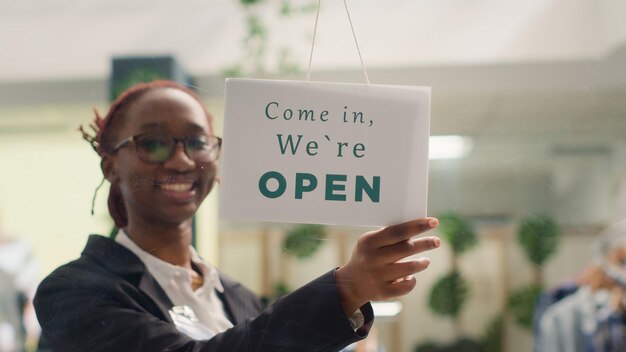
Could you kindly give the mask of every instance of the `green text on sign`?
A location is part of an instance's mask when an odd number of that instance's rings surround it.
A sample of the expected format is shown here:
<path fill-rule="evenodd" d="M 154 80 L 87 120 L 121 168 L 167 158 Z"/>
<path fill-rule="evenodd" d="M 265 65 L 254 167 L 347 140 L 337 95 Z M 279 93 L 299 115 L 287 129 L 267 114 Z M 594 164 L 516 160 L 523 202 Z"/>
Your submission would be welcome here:
<path fill-rule="evenodd" d="M 267 198 L 274 199 L 283 196 L 287 188 L 287 180 L 280 172 L 274 171 L 268 171 L 261 176 L 259 180 L 258 187 L 261 194 Z M 365 193 L 371 202 L 376 203 L 380 202 L 380 176 L 373 176 L 371 185 L 363 175 L 357 175 L 354 179 L 355 190 L 354 197 L 354 202 L 362 202 Z M 346 189 L 347 175 L 333 174 L 325 174 L 324 199 L 328 201 L 347 201 Z M 308 173 L 296 173 L 295 178 L 295 189 L 294 195 L 295 199 L 303 199 L 304 193 L 316 191 L 318 184 L 318 180 L 315 175 Z M 267 184 L 272 180 L 277 183 L 277 187 L 271 191 Z"/>

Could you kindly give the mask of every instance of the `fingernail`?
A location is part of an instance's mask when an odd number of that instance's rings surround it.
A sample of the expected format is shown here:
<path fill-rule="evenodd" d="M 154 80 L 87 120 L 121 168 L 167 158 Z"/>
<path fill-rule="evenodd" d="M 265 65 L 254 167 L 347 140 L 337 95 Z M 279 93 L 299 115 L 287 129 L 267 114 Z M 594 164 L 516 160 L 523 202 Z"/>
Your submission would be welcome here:
<path fill-rule="evenodd" d="M 436 227 L 438 224 L 438 219 L 434 218 L 432 218 L 428 221 L 428 225 L 432 228 Z"/>
<path fill-rule="evenodd" d="M 441 240 L 439 238 L 435 237 L 433 239 L 433 245 L 434 243 L 435 247 L 439 247 L 441 243 Z"/>

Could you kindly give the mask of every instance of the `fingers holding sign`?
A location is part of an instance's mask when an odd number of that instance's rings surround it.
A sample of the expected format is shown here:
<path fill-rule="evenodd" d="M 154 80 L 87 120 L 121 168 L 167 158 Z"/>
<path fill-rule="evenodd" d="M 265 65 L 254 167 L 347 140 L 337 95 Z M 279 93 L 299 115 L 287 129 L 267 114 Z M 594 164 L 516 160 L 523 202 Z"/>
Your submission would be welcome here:
<path fill-rule="evenodd" d="M 412 275 L 425 270 L 431 262 L 426 258 L 403 261 L 404 258 L 436 248 L 440 246 L 440 240 L 436 237 L 425 237 L 416 239 L 412 237 L 438 227 L 438 220 L 434 218 L 422 218 L 400 224 L 386 227 L 379 230 L 366 233 L 360 237 L 348 263 L 337 270 L 336 279 L 344 310 L 347 315 L 354 313 L 358 308 L 369 301 L 376 300 L 383 300 L 407 294 L 416 286 L 416 280 Z"/>

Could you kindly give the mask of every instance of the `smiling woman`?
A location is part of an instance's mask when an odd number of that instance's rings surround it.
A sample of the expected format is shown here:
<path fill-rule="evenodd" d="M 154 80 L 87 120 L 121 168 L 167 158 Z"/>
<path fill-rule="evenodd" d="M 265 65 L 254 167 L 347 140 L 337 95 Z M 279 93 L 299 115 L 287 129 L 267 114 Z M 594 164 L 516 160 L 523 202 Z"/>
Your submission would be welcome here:
<path fill-rule="evenodd" d="M 192 91 L 173 82 L 158 81 L 132 87 L 115 101 L 104 119 L 96 114 L 95 136 L 83 135 L 100 155 L 103 174 L 111 184 L 108 202 L 110 212 L 119 230 L 115 239 L 91 235 L 80 258 L 57 269 L 42 282 L 34 300 L 44 337 L 55 351 L 337 351 L 352 343 L 366 337 L 374 319 L 369 300 L 379 300 L 407 294 L 416 286 L 416 280 L 412 275 L 429 267 L 429 259 L 402 260 L 408 256 L 438 247 L 440 242 L 436 237 L 411 238 L 438 226 L 435 218 L 418 219 L 367 233 L 360 238 L 349 262 L 337 269 L 330 271 L 263 310 L 259 300 L 251 291 L 224 275 L 198 255 L 191 246 L 192 218 L 215 183 L 221 139 L 213 134 L 212 118 Z"/>
<path fill-rule="evenodd" d="M 150 226 L 150 233 L 165 231 L 167 223 L 179 223 L 190 218 L 212 188 L 216 174 L 216 161 L 219 149 L 219 139 L 213 136 L 209 121 L 210 117 L 194 97 L 183 91 L 169 88 L 170 89 L 152 89 L 137 97 L 135 103 L 129 106 L 121 115 L 125 119 L 117 122 L 120 126 L 110 141 L 103 141 L 106 147 L 111 149 L 103 158 L 102 165 L 105 176 L 112 185 L 119 187 L 121 197 L 110 201 L 127 213 L 130 233 L 130 226 Z M 122 201 L 134 203 L 126 208 L 121 208 Z M 122 223 L 116 222 L 119 227 L 125 227 Z M 130 149 L 130 144 L 134 144 L 135 150 Z M 152 187 L 137 187 L 142 185 L 149 185 Z M 113 148 L 108 147 L 115 144 Z"/>

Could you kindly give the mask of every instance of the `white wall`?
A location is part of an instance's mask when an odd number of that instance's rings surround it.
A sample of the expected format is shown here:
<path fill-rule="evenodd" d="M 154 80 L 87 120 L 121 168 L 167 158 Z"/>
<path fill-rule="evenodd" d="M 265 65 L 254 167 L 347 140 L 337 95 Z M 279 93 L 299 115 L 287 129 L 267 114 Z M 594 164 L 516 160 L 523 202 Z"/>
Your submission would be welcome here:
<path fill-rule="evenodd" d="M 0 185 L 0 206 L 3 217 L 2 229 L 10 236 L 25 239 L 34 247 L 34 254 L 42 263 L 42 275 L 49 273 L 56 266 L 78 257 L 90 233 L 98 233 L 107 234 L 113 222 L 108 218 L 106 203 L 108 187 L 103 187 L 99 192 L 94 216 L 90 215 L 91 200 L 96 187 L 102 179 L 97 156 L 88 144 L 77 133 L 73 136 L 48 136 L 44 135 L 8 136 L 3 135 L 0 141 L 0 160 L 2 160 L 2 173 Z"/>

